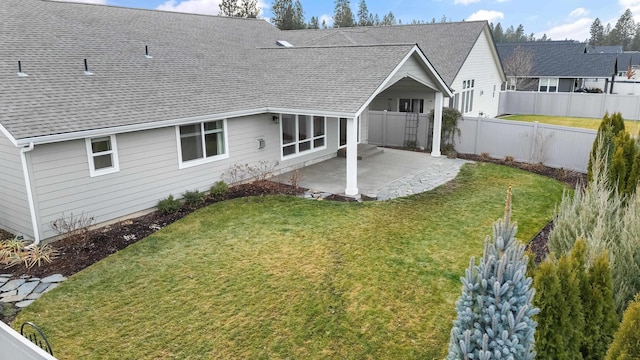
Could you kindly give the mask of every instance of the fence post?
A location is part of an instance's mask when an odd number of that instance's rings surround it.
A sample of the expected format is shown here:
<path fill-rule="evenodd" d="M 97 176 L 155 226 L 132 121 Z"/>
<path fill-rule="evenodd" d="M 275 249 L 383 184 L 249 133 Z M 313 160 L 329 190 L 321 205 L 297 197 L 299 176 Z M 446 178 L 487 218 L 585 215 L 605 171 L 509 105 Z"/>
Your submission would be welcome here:
<path fill-rule="evenodd" d="M 474 146 L 474 155 L 478 155 L 478 145 L 480 134 L 481 127 L 482 123 L 482 119 L 481 117 L 477 117 L 476 120 L 476 128 Z"/>
<path fill-rule="evenodd" d="M 537 141 L 536 141 L 538 133 L 538 128 L 539 122 L 534 120 L 532 129 L 531 146 L 531 151 L 530 156 L 529 163 L 533 164 L 535 160 L 535 155 L 537 151 Z"/>
<path fill-rule="evenodd" d="M 386 137 L 387 139 L 387 110 L 383 110 L 382 123 L 382 142 L 383 146 L 387 146 Z"/>

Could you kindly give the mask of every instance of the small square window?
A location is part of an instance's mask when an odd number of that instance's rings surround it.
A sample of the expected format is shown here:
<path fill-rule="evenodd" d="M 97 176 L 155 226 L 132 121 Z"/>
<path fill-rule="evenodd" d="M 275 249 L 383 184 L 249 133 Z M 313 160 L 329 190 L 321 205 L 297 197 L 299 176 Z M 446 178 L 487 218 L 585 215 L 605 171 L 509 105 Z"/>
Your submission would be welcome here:
<path fill-rule="evenodd" d="M 119 171 L 119 167 L 115 135 L 102 137 L 85 139 L 90 172 L 91 177 L 107 174 Z"/>

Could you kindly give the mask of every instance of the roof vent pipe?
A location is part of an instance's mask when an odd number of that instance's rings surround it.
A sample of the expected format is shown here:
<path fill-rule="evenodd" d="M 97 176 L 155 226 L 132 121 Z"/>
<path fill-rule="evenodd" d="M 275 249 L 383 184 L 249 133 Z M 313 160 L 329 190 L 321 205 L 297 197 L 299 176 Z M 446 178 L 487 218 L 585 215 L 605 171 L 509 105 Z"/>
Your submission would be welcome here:
<path fill-rule="evenodd" d="M 94 73 L 90 72 L 88 68 L 88 65 L 86 57 L 84 60 L 84 74 L 87 75 L 94 75 Z"/>
<path fill-rule="evenodd" d="M 148 48 L 147 44 L 146 46 L 145 44 L 145 58 L 152 59 L 150 58 L 154 58 L 153 57 L 149 55 Z"/>
<path fill-rule="evenodd" d="M 22 77 L 26 77 L 29 75 L 27 74 L 22 71 L 21 63 L 22 62 L 18 60 L 18 70 L 19 70 L 17 74 L 17 76 Z"/>

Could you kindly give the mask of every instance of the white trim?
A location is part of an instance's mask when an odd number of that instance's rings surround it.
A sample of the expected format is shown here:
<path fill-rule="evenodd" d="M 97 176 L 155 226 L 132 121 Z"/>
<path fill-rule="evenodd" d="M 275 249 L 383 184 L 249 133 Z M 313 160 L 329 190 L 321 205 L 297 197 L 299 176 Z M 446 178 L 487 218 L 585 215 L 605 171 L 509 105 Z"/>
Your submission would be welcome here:
<path fill-rule="evenodd" d="M 194 123 L 183 124 L 175 126 L 177 151 L 178 155 L 178 168 L 183 169 L 217 161 L 229 158 L 228 130 L 227 125 L 227 119 L 214 119 L 216 120 L 194 122 Z M 202 158 L 185 161 L 182 160 L 181 140 L 180 133 L 180 126 L 187 125 L 194 125 L 199 124 L 201 128 L 201 136 L 203 156 Z M 214 122 L 217 121 L 223 121 L 223 130 L 224 152 L 225 153 L 209 157 L 206 157 L 206 145 L 204 142 L 204 123 Z"/>
<path fill-rule="evenodd" d="M 442 89 L 433 89 L 437 92 L 445 92 L 447 97 L 451 97 L 453 94 L 440 75 L 436 71 L 417 45 L 414 45 L 412 48 L 385 79 L 376 89 L 363 105 L 356 113 L 354 117 L 360 116 L 364 110 L 366 110 L 375 97 L 387 88 L 387 85 L 400 69 L 408 60 L 414 54 L 418 54 L 418 55 L 431 74 L 437 81 L 441 88 Z M 350 116 L 342 116 L 346 118 Z"/>
<path fill-rule="evenodd" d="M 95 177 L 117 172 L 119 171 L 119 164 L 117 146 L 115 133 L 107 136 L 102 136 L 87 138 L 85 138 L 85 142 L 88 160 L 90 175 L 90 177 Z M 111 150 L 98 153 L 93 153 L 92 144 L 92 140 L 102 138 L 104 137 L 108 137 L 110 142 Z M 94 160 L 96 156 L 101 156 L 104 155 L 111 155 L 112 161 L 112 166 L 110 167 L 99 169 L 95 169 L 95 164 Z"/>
<path fill-rule="evenodd" d="M 292 115 L 295 117 L 295 125 L 296 139 L 299 134 L 299 115 L 310 116 L 311 118 L 312 128 L 314 117 L 322 117 L 324 120 L 324 135 L 318 138 L 324 137 L 324 145 L 319 147 L 313 146 L 316 137 L 312 136 L 310 141 L 311 145 L 311 149 L 300 151 L 299 148 L 299 138 L 292 143 L 286 145 L 291 147 L 293 143 L 297 152 L 288 155 L 284 155 L 284 145 L 282 133 L 282 123 L 283 125 L 282 117 L 283 113 L 279 113 L 279 130 L 280 152 L 280 160 L 283 161 L 293 159 L 327 149 L 328 134 L 327 133 L 327 116 L 315 114 L 315 115 L 285 113 L 283 114 Z"/>
<path fill-rule="evenodd" d="M 31 218 L 34 241 L 36 245 L 40 243 L 40 236 L 37 215 L 36 217 L 35 204 L 31 184 L 31 180 L 29 174 L 27 161 L 26 157 L 26 153 L 32 151 L 34 148 L 34 144 L 30 143 L 28 147 L 25 147 L 20 150 L 21 160 L 23 173 L 26 189 L 29 208 Z"/>
<path fill-rule="evenodd" d="M 254 109 L 205 115 L 192 117 L 159 121 L 144 123 L 111 127 L 101 129 L 89 130 L 59 134 L 31 137 L 19 139 L 12 141 L 16 146 L 25 146 L 32 142 L 37 145 L 42 144 L 82 139 L 89 137 L 95 137 L 146 130 L 190 124 L 198 122 L 205 122 L 260 114 L 271 113 L 294 113 L 304 115 L 313 115 L 329 117 L 345 117 L 354 116 L 354 113 L 327 111 L 284 108 L 264 107 Z M 15 138 L 11 137 L 10 140 Z"/>
<path fill-rule="evenodd" d="M 5 127 L 0 124 L 0 132 L 5 135 L 8 139 L 14 146 L 18 146 L 18 142 L 16 140 L 8 131 Z M 28 145 L 27 143 L 26 145 Z"/>

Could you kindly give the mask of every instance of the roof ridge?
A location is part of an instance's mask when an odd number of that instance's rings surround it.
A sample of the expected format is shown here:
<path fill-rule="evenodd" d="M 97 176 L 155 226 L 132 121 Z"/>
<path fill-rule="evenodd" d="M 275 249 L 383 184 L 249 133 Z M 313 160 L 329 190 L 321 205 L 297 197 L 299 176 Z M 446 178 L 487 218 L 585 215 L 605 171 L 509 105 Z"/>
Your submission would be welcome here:
<path fill-rule="evenodd" d="M 296 49 L 325 48 L 344 48 L 375 47 L 389 47 L 412 46 L 418 45 L 414 43 L 386 43 L 384 44 L 364 44 L 342 45 L 308 45 L 288 47 L 256 47 L 261 50 L 278 49 L 287 49 L 291 50 Z"/>

